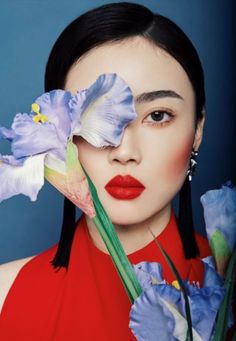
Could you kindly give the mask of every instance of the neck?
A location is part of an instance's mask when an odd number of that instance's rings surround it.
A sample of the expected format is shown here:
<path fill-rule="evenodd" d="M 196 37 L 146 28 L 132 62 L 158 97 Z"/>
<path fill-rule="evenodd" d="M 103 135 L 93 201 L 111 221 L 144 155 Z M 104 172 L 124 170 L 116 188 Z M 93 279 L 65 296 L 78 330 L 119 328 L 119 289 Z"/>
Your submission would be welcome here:
<path fill-rule="evenodd" d="M 156 237 L 164 230 L 168 223 L 170 219 L 171 211 L 171 204 L 169 204 L 162 209 L 147 219 L 143 221 L 138 223 L 125 225 L 113 224 L 119 239 L 127 255 L 136 251 L 144 247 L 148 244 L 153 240 L 153 234 Z M 92 220 L 86 215 L 86 220 L 90 236 L 92 239 L 96 247 L 105 253 L 109 253 L 95 225 Z"/>

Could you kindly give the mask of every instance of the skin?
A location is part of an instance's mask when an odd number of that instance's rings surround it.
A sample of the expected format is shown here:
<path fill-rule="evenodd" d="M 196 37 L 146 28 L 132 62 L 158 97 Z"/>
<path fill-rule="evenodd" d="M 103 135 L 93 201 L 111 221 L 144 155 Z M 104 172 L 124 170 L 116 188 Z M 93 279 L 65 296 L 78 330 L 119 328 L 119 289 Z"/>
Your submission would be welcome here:
<path fill-rule="evenodd" d="M 157 236 L 161 233 L 168 223 L 170 218 L 172 200 L 179 191 L 183 184 L 187 173 L 192 148 L 198 150 L 201 143 L 204 123 L 204 117 L 199 123 L 195 130 L 195 97 L 193 89 L 187 74 L 177 61 L 166 52 L 141 37 L 135 37 L 118 42 L 106 44 L 91 50 L 75 63 L 68 72 L 65 89 L 74 93 L 79 89 L 88 88 L 101 73 L 116 73 L 125 80 L 132 90 L 134 97 L 142 93 L 160 90 L 173 90 L 183 98 L 164 97 L 143 103 L 134 102 L 138 117 L 126 127 L 121 143 L 118 147 L 110 147 L 100 150 L 87 143 L 82 137 L 75 137 L 74 142 L 77 146 L 80 160 L 94 183 L 101 201 L 112 221 L 126 253 L 129 254 L 143 247 L 153 240 L 150 230 Z M 139 197 L 131 200 L 118 200 L 109 195 L 104 188 L 108 181 L 118 174 L 124 175 L 129 174 L 136 178 L 144 185 L 145 189 Z M 89 233 L 94 243 L 101 251 L 108 253 L 104 244 L 91 219 L 86 216 Z M 168 113 L 175 115 L 171 118 Z"/>

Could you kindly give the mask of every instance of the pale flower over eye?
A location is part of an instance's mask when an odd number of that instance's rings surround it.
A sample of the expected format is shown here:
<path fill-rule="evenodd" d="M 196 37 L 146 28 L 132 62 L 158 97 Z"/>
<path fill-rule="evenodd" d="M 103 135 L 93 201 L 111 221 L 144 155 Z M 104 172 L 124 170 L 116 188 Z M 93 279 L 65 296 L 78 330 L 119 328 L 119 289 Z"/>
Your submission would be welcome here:
<path fill-rule="evenodd" d="M 0 126 L 0 139 L 5 139 L 11 142 L 12 155 L 0 155 L 0 180 L 4 178 L 6 186 L 0 188 L 0 201 L 21 193 L 29 196 L 32 201 L 36 200 L 38 192 L 44 184 L 44 177 L 73 202 L 91 217 L 95 215 L 94 209 L 86 178 L 79 161 L 77 149 L 72 141 L 74 136 L 81 136 L 88 142 L 99 149 L 108 146 L 118 146 L 122 138 L 126 125 L 137 116 L 134 108 L 132 92 L 127 84 L 115 74 L 102 74 L 97 79 L 88 89 L 79 90 L 74 97 L 70 92 L 62 90 L 53 90 L 37 98 L 33 104 L 30 114 L 18 113 L 15 117 L 10 129 Z"/>
<path fill-rule="evenodd" d="M 125 129 L 126 125 L 137 117 L 134 106 L 132 93 L 130 89 L 124 81 L 115 74 L 102 74 L 92 86 L 87 89 L 77 93 L 72 99 L 70 103 L 72 123 L 72 134 L 81 136 L 89 143 L 96 147 L 115 146 L 119 145 Z"/>

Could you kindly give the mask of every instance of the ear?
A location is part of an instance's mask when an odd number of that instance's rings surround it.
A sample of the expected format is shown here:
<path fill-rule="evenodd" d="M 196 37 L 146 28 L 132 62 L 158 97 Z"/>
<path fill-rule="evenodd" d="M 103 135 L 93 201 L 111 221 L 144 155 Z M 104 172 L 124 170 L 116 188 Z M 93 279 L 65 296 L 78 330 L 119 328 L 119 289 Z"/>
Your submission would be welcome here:
<path fill-rule="evenodd" d="M 202 140 L 203 135 L 203 131 L 205 120 L 205 114 L 206 116 L 205 108 L 203 108 L 202 113 L 202 117 L 198 122 L 195 134 L 194 142 L 193 147 L 195 151 L 198 151 L 199 148 Z"/>

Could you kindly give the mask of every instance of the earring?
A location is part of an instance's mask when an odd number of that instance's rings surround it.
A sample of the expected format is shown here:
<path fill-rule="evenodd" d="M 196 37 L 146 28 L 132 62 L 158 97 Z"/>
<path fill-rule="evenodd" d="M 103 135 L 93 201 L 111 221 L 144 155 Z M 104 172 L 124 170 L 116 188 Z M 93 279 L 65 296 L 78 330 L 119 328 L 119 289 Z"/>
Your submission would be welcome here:
<path fill-rule="evenodd" d="M 192 210 L 191 187 L 191 183 L 192 177 L 195 173 L 195 169 L 197 163 L 195 159 L 198 154 L 199 153 L 192 148 L 190 163 L 186 178 L 182 187 L 179 194 L 179 207 L 178 224 L 178 228 L 182 243 L 186 259 L 195 258 L 199 253 L 199 249 L 195 238 L 193 216 Z"/>
<path fill-rule="evenodd" d="M 187 172 L 187 174 L 189 181 L 192 181 L 192 177 L 195 175 L 197 162 L 196 160 L 197 154 L 198 156 L 198 151 L 195 151 L 193 148 L 191 154 L 191 155 L 189 168 Z"/>

